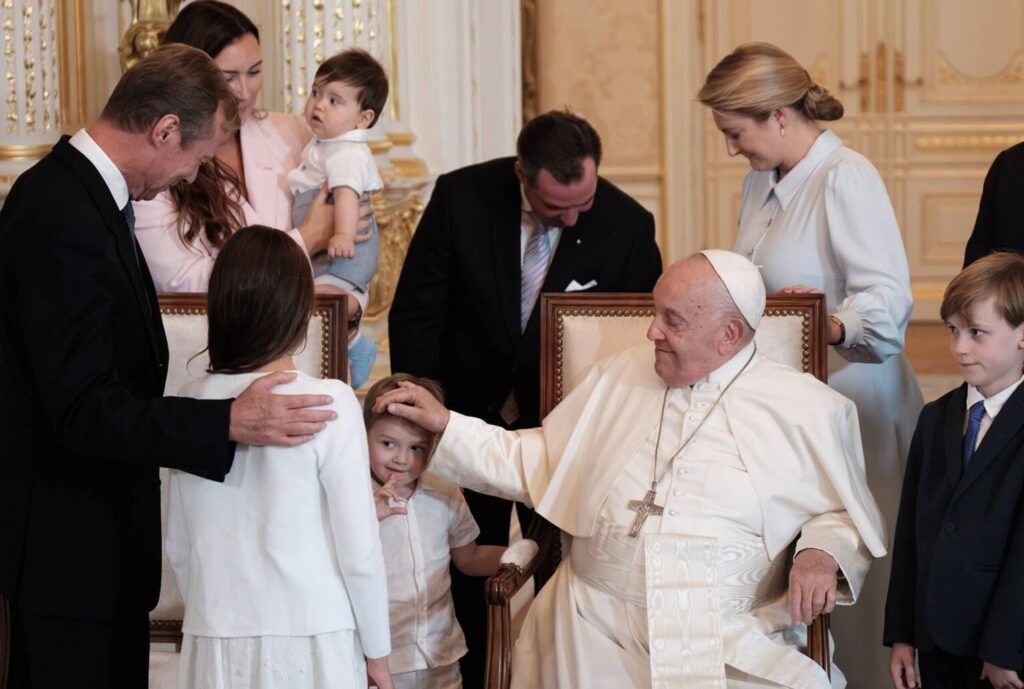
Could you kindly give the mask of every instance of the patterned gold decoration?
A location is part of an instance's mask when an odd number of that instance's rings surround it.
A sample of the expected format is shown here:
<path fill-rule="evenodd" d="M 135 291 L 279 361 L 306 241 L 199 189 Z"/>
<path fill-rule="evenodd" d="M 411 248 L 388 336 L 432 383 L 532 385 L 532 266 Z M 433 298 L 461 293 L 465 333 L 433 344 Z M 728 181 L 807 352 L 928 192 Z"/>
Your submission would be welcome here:
<path fill-rule="evenodd" d="M 129 27 L 123 36 L 118 50 L 122 69 L 126 70 L 157 48 L 162 40 L 163 35 L 170 23 L 176 15 L 182 0 L 120 0 L 128 3 L 131 11 L 131 18 Z"/>
<path fill-rule="evenodd" d="M 1020 134 L 992 135 L 946 135 L 938 136 L 932 135 L 915 137 L 914 144 L 916 149 L 924 151 L 974 151 L 985 152 L 995 150 L 1001 150 L 1020 142 L 1024 137 L 1024 133 Z"/>
<path fill-rule="evenodd" d="M 1018 85 L 1024 83 L 1024 52 L 1018 52 L 1010 61 L 1004 69 L 994 74 L 982 77 L 975 77 L 967 75 L 957 69 L 947 60 L 945 55 L 939 54 L 935 60 L 937 81 L 940 85 L 953 85 L 958 86 L 976 84 L 999 85 Z"/>
<path fill-rule="evenodd" d="M 25 116 L 24 120 L 26 133 L 35 133 L 35 105 L 36 93 L 35 84 L 36 78 L 34 48 L 35 33 L 32 24 L 33 10 L 31 3 L 22 7 L 22 39 L 24 74 Z"/>
<path fill-rule="evenodd" d="M 7 110 L 6 114 L 7 126 L 6 130 L 8 134 L 17 132 L 20 119 L 18 108 L 17 81 L 17 71 L 14 63 L 15 59 L 14 32 L 14 16 L 12 0 L 3 0 L 3 11 L 4 68 L 7 87 L 6 92 L 6 99 Z"/>
<path fill-rule="evenodd" d="M 374 214 L 378 224 L 380 235 L 380 250 L 378 268 L 370 287 L 370 300 L 363 319 L 371 322 L 383 316 L 390 307 L 406 252 L 424 207 L 419 191 L 420 187 L 400 191 L 398 198 L 394 198 L 395 191 L 375 195 L 373 201 Z"/>

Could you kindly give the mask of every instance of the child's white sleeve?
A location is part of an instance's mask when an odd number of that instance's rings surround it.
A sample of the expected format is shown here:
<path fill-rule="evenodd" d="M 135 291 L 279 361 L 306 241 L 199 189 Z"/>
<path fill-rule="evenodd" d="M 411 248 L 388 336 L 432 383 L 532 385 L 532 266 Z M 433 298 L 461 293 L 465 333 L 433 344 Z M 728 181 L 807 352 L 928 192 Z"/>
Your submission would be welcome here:
<path fill-rule="evenodd" d="M 338 383 L 328 391 L 334 398 L 333 408 L 339 415 L 317 437 L 321 484 L 326 495 L 331 533 L 336 557 L 351 604 L 364 655 L 370 658 L 378 658 L 390 654 L 390 636 L 385 568 L 370 477 L 367 444 L 361 409 L 351 389 L 344 384 Z"/>
<path fill-rule="evenodd" d="M 476 540 L 480 533 L 479 527 L 469 509 L 461 489 L 457 486 L 450 484 L 451 493 L 450 504 L 452 513 L 449 529 L 449 545 L 451 549 L 462 547 Z"/>

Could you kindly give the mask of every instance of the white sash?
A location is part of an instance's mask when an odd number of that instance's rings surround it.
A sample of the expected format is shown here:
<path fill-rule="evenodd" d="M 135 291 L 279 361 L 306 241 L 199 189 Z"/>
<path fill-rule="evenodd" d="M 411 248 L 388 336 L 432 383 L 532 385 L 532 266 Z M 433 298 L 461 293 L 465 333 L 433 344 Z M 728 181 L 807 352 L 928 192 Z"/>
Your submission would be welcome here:
<path fill-rule="evenodd" d="M 746 561 L 730 558 L 724 563 L 718 539 L 670 534 L 646 534 L 644 538 L 649 641 L 652 684 L 653 688 L 726 689 L 725 665 L 793 689 L 830 689 L 830 681 L 822 668 L 798 651 L 798 645 L 774 640 L 767 635 L 786 627 L 788 614 L 784 596 L 752 613 L 746 611 L 755 599 L 756 572 L 765 573 L 765 563 L 755 556 Z"/>

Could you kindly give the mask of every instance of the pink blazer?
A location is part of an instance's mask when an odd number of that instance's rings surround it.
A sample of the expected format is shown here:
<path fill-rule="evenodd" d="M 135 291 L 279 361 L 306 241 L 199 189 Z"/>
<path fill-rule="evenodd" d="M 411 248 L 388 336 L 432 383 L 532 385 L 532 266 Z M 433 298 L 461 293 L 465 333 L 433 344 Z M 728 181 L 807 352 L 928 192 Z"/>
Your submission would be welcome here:
<path fill-rule="evenodd" d="M 243 124 L 240 131 L 243 164 L 248 196 L 242 206 L 246 224 L 260 224 L 287 231 L 305 250 L 305 245 L 298 231 L 290 227 L 292 197 L 287 180 L 287 173 L 300 164 L 302 151 L 312 134 L 302 119 L 295 115 L 271 112 L 261 119 L 251 115 Z M 158 292 L 205 292 L 217 251 L 201 231 L 189 246 L 181 241 L 177 227 L 178 213 L 168 192 L 163 192 L 152 200 L 134 202 L 136 233 Z"/>

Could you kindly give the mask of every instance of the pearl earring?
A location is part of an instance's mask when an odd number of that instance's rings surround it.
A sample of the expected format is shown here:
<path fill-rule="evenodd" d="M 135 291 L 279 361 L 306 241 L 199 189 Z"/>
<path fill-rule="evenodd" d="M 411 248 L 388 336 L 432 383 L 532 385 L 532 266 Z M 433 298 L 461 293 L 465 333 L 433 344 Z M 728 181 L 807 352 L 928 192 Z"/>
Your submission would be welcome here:
<path fill-rule="evenodd" d="M 782 126 L 780 126 L 780 136 L 783 137 L 785 136 L 785 128 Z"/>

